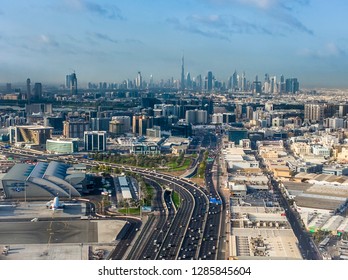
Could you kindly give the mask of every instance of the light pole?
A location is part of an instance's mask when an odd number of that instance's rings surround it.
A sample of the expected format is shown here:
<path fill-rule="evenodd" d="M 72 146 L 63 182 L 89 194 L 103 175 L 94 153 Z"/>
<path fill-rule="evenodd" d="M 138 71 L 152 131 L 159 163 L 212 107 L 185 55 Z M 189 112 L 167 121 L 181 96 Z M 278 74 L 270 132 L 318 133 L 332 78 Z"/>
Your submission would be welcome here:
<path fill-rule="evenodd" d="M 26 206 L 26 202 L 27 198 L 26 199 L 27 193 L 27 183 L 25 180 L 24 187 L 24 201 Z"/>
<path fill-rule="evenodd" d="M 141 193 L 141 183 L 140 181 L 138 186 L 139 190 L 139 205 L 140 215 L 140 219 L 142 219 L 142 208 Z"/>

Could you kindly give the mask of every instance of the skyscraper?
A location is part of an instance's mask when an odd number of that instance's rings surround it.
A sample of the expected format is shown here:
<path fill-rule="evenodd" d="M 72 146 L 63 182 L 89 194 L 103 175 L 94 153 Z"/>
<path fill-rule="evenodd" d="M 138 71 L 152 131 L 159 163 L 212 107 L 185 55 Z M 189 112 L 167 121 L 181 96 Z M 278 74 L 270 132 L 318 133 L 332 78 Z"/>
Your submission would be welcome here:
<path fill-rule="evenodd" d="M 242 73 L 241 87 L 241 91 L 246 91 L 247 87 L 246 76 L 245 77 L 245 72 Z"/>
<path fill-rule="evenodd" d="M 71 81 L 70 83 L 71 79 L 71 75 L 69 74 L 70 75 L 66 75 L 65 87 L 68 89 L 70 89 L 70 87 Z"/>
<path fill-rule="evenodd" d="M 261 83 L 262 82 L 258 81 L 258 77 L 256 74 L 255 81 L 253 83 L 253 93 L 261 93 L 262 89 L 261 87 Z"/>
<path fill-rule="evenodd" d="M 77 78 L 75 72 L 71 74 L 70 77 L 70 87 L 71 95 L 77 95 Z"/>
<path fill-rule="evenodd" d="M 213 75 L 211 71 L 208 72 L 207 83 L 207 89 L 210 93 L 212 91 L 213 87 Z"/>
<path fill-rule="evenodd" d="M 280 80 L 280 93 L 284 93 L 285 91 L 285 80 L 284 75 L 281 75 Z"/>
<path fill-rule="evenodd" d="M 288 93 L 297 93 L 295 92 L 299 91 L 299 83 L 297 79 L 298 78 L 292 78 L 290 79 L 286 79 L 285 86 L 285 91 Z"/>
<path fill-rule="evenodd" d="M 190 76 L 190 72 L 188 72 L 186 78 L 186 86 L 188 89 L 192 89 L 192 81 Z"/>
<path fill-rule="evenodd" d="M 180 83 L 181 81 L 180 88 L 181 90 L 185 90 L 185 81 L 184 66 L 184 56 L 182 56 L 182 64 L 181 75 L 181 79 Z"/>
<path fill-rule="evenodd" d="M 41 99 L 42 97 L 42 84 L 40 83 L 35 83 L 34 88 L 34 99 L 37 100 Z"/>
<path fill-rule="evenodd" d="M 238 75 L 236 69 L 232 76 L 232 85 L 233 93 L 238 87 Z"/>
<path fill-rule="evenodd" d="M 142 87 L 142 82 L 143 84 L 142 80 L 142 76 L 140 71 L 139 70 L 136 78 L 136 88 L 141 89 Z"/>
<path fill-rule="evenodd" d="M 201 90 L 203 85 L 202 76 L 200 75 L 199 74 L 196 78 L 196 89 Z"/>
<path fill-rule="evenodd" d="M 27 95 L 26 97 L 28 97 L 25 99 L 30 100 L 31 98 L 31 82 L 29 77 L 26 82 L 27 88 Z"/>

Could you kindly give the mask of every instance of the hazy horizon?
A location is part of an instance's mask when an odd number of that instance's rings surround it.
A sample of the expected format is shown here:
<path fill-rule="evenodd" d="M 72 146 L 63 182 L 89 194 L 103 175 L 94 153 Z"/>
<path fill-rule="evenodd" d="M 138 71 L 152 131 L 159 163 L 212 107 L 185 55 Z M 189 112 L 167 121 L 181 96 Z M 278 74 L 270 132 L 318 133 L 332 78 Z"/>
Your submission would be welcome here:
<path fill-rule="evenodd" d="M 167 1 L 121 0 L 117 1 L 103 0 L 18 0 L 7 1 L 0 6 L 0 45 L 2 52 L 0 59 L 0 83 L 18 83 L 29 78 L 34 82 L 64 84 L 65 76 L 75 70 L 79 84 L 83 85 L 89 82 L 121 82 L 126 79 L 134 79 L 140 70 L 145 80 L 149 80 L 152 74 L 155 81 L 172 78 L 180 79 L 182 54 L 185 58 L 185 73 L 190 72 L 192 78 L 200 74 L 204 77 L 210 70 L 218 80 L 226 81 L 236 69 L 239 74 L 245 72 L 248 80 L 253 81 L 256 75 L 263 81 L 265 73 L 278 77 L 282 74 L 287 78 L 297 77 L 302 88 L 348 88 L 348 80 L 345 73 L 348 65 L 347 54 L 347 37 L 345 27 L 348 21 L 345 15 L 348 5 L 347 1 L 303 0 L 286 1 L 282 0 L 185 0 Z"/>

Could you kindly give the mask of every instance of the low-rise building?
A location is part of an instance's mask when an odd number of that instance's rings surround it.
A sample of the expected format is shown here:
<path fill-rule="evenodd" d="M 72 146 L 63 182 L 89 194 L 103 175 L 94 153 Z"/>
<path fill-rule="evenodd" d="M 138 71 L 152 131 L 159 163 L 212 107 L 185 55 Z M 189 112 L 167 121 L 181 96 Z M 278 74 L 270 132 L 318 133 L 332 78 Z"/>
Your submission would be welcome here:
<path fill-rule="evenodd" d="M 74 153 L 78 152 L 78 145 L 79 139 L 77 138 L 70 139 L 68 138 L 59 138 L 55 139 L 48 139 L 46 142 L 46 148 L 47 152 L 51 153 L 64 154 Z"/>

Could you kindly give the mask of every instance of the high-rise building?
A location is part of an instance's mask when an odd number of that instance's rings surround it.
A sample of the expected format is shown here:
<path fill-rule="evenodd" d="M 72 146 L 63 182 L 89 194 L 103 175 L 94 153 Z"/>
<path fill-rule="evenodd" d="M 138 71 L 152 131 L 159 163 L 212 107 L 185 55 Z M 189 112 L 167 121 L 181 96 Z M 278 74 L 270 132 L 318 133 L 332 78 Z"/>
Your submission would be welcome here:
<path fill-rule="evenodd" d="M 246 91 L 247 89 L 247 85 L 245 72 L 242 73 L 241 86 L 241 91 Z"/>
<path fill-rule="evenodd" d="M 139 70 L 136 78 L 136 88 L 141 89 L 142 87 L 143 82 L 142 80 L 142 76 L 140 71 Z"/>
<path fill-rule="evenodd" d="M 66 75 L 65 87 L 68 89 L 70 89 L 71 80 L 70 76 L 72 75 L 68 74 L 70 75 Z"/>
<path fill-rule="evenodd" d="M 276 76 L 272 76 L 274 77 L 271 77 L 270 89 L 270 93 L 278 93 L 277 82 Z"/>
<path fill-rule="evenodd" d="M 75 73 L 72 73 L 70 76 L 70 89 L 71 95 L 77 95 L 78 90 L 77 89 L 77 78 Z"/>
<path fill-rule="evenodd" d="M 339 117 L 343 117 L 347 115 L 348 113 L 348 104 L 340 104 L 339 107 Z"/>
<path fill-rule="evenodd" d="M 196 88 L 197 90 L 201 90 L 203 86 L 202 76 L 200 75 L 199 74 L 196 78 Z"/>
<path fill-rule="evenodd" d="M 208 72 L 207 81 L 207 88 L 208 92 L 211 92 L 213 88 L 213 75 L 211 71 Z"/>
<path fill-rule="evenodd" d="M 149 87 L 149 88 L 153 88 L 154 86 L 154 81 L 152 73 L 150 76 Z"/>
<path fill-rule="evenodd" d="M 128 116 L 115 116 L 111 118 L 113 119 L 109 122 L 109 131 L 112 136 L 115 136 L 130 132 L 130 117 Z"/>
<path fill-rule="evenodd" d="M 283 75 L 281 75 L 280 78 L 280 84 L 279 91 L 280 93 L 284 93 L 286 89 L 285 79 Z"/>
<path fill-rule="evenodd" d="M 187 110 L 185 114 L 185 119 L 188 124 L 206 124 L 207 122 L 207 117 L 208 115 L 206 110 L 199 110 L 195 109 L 197 110 Z"/>
<path fill-rule="evenodd" d="M 9 93 L 12 91 L 12 84 L 10 83 L 6 83 L 6 92 Z"/>
<path fill-rule="evenodd" d="M 103 117 L 105 118 L 91 118 L 90 120 L 91 126 L 91 130 L 94 131 L 107 131 L 109 128 L 109 123 L 111 120 L 111 118 Z"/>
<path fill-rule="evenodd" d="M 238 75 L 236 69 L 232 76 L 232 90 L 233 92 L 237 90 L 236 89 L 238 88 Z"/>
<path fill-rule="evenodd" d="M 86 151 L 105 151 L 106 149 L 106 131 L 85 131 L 84 134 L 84 146 Z"/>
<path fill-rule="evenodd" d="M 34 99 L 37 100 L 41 99 L 42 97 L 42 84 L 40 83 L 35 83 L 34 86 Z"/>
<path fill-rule="evenodd" d="M 89 122 L 84 120 L 85 119 L 71 119 L 63 122 L 63 133 L 64 137 L 69 138 L 78 138 L 83 139 L 84 135 L 84 132 L 89 130 L 90 128 L 90 124 Z"/>
<path fill-rule="evenodd" d="M 182 56 L 182 60 L 181 75 L 180 88 L 181 90 L 185 90 L 185 81 L 184 66 L 184 56 Z"/>
<path fill-rule="evenodd" d="M 325 110 L 325 104 L 305 104 L 304 113 L 304 119 L 307 120 L 311 122 L 322 122 L 324 118 Z"/>
<path fill-rule="evenodd" d="M 253 120 L 253 113 L 254 111 L 252 106 L 246 106 L 246 118 L 250 120 Z"/>
<path fill-rule="evenodd" d="M 148 128 L 152 128 L 153 126 L 153 117 L 148 116 L 144 115 L 134 115 L 133 118 L 132 126 L 133 130 L 133 134 L 140 136 L 146 135 L 146 129 Z"/>
<path fill-rule="evenodd" d="M 295 93 L 299 91 L 299 83 L 297 79 L 298 78 L 289 78 L 291 79 L 286 79 L 285 84 L 285 91 L 288 93 Z"/>
<path fill-rule="evenodd" d="M 26 99 L 29 100 L 31 99 L 31 81 L 29 77 L 26 82 L 27 90 L 27 92 Z"/>
<path fill-rule="evenodd" d="M 262 89 L 260 80 L 259 82 L 258 79 L 258 75 L 257 77 L 256 75 L 255 80 L 253 83 L 253 93 L 261 93 Z"/>
<path fill-rule="evenodd" d="M 192 89 L 192 80 L 191 79 L 190 72 L 188 72 L 186 78 L 186 85 L 187 89 Z"/>

